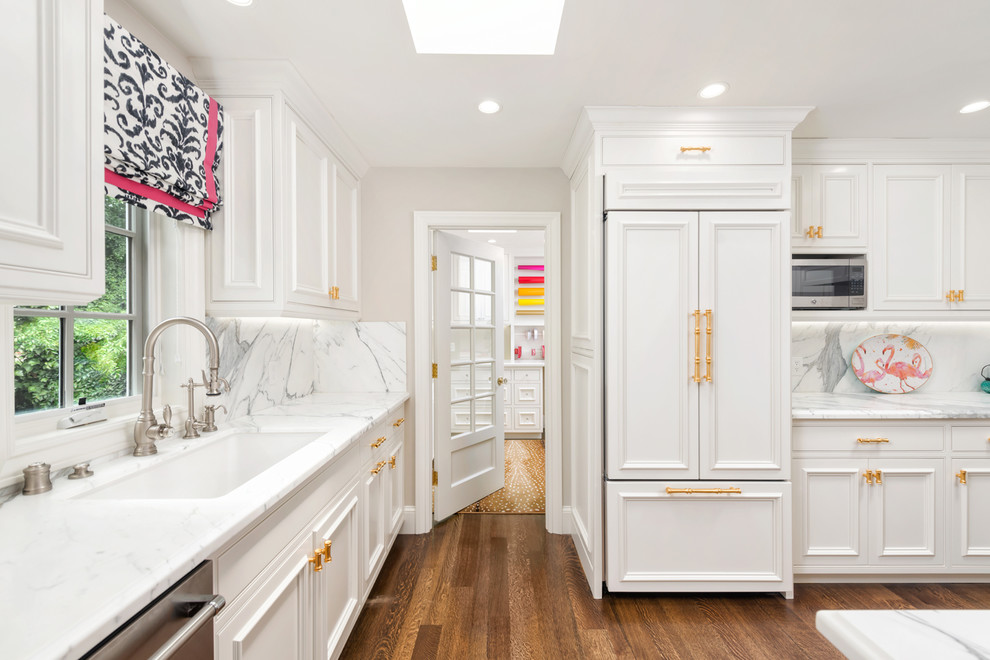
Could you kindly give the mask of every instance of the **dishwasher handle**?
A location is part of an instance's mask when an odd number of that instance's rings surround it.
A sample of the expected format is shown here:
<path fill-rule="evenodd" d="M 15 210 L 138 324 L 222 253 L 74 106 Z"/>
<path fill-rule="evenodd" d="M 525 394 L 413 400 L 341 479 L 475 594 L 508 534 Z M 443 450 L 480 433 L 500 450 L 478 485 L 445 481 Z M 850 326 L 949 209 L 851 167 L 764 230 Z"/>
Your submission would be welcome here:
<path fill-rule="evenodd" d="M 198 609 L 185 624 L 156 651 L 148 660 L 166 660 L 174 655 L 185 643 L 190 638 L 207 623 L 225 606 L 226 602 L 223 596 L 217 594 L 213 596 Z"/>

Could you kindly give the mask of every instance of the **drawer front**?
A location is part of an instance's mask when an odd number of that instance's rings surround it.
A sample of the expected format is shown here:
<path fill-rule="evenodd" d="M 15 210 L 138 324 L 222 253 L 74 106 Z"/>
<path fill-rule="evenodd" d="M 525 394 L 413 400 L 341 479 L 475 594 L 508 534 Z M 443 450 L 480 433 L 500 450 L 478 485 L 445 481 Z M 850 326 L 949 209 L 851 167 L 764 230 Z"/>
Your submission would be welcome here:
<path fill-rule="evenodd" d="M 523 407 L 513 407 L 513 430 L 521 432 L 540 432 L 543 428 L 541 411 L 539 408 Z"/>
<path fill-rule="evenodd" d="M 538 383 L 531 383 L 524 382 L 513 384 L 514 405 L 522 405 L 537 406 L 541 404 L 542 385 Z"/>
<path fill-rule="evenodd" d="M 791 590 L 790 484 L 786 482 L 706 482 L 702 481 L 632 482 L 608 481 L 606 488 L 606 530 L 607 585 L 611 591 L 698 591 Z M 704 489 L 726 489 L 739 488 L 740 493 L 686 493 L 667 490 Z"/>
<path fill-rule="evenodd" d="M 953 426 L 951 429 L 951 447 L 953 451 L 977 451 L 990 453 L 990 427 L 982 426 L 962 427 L 964 426 Z"/>
<path fill-rule="evenodd" d="M 669 165 L 700 167 L 724 165 L 784 165 L 786 161 L 786 149 L 785 138 L 781 136 L 766 136 L 746 137 L 693 135 L 678 137 L 604 137 L 602 145 L 602 160 L 604 166 Z"/>
<path fill-rule="evenodd" d="M 851 425 L 824 425 L 822 426 L 795 426 L 792 431 L 793 451 L 800 451 L 919 451 L 941 451 L 944 446 L 944 426 L 873 426 Z"/>
<path fill-rule="evenodd" d="M 542 369 L 536 368 L 513 368 L 509 371 L 508 375 L 512 382 L 540 382 L 542 379 Z"/>
<path fill-rule="evenodd" d="M 674 209 L 713 210 L 728 209 L 741 210 L 758 209 L 777 210 L 785 208 L 790 204 L 790 177 L 783 165 L 743 167 L 729 166 L 713 166 L 705 168 L 684 168 L 646 167 L 616 168 L 605 175 L 605 210 L 659 210 Z"/>

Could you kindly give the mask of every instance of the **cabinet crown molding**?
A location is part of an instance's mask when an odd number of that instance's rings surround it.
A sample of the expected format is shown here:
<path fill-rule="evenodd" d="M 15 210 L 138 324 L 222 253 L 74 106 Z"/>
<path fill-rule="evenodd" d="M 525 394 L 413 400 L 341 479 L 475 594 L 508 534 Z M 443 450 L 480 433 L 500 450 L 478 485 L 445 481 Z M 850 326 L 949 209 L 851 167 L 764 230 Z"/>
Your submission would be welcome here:
<path fill-rule="evenodd" d="M 902 163 L 921 162 L 927 163 L 938 162 L 957 163 L 990 162 L 990 139 L 880 138 L 793 138 L 792 143 L 792 158 L 794 162 L 811 161 L 819 163 L 831 161 L 880 162 Z"/>

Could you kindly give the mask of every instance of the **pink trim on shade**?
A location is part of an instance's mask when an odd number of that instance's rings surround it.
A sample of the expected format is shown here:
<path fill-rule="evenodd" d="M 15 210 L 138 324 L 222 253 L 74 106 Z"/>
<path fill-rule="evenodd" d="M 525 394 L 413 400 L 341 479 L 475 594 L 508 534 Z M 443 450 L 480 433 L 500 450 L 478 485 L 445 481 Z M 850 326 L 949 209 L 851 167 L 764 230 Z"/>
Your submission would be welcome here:
<path fill-rule="evenodd" d="M 540 271 L 544 271 L 544 265 L 517 265 L 518 270 L 527 270 Z"/>
<path fill-rule="evenodd" d="M 207 138 L 204 162 L 204 172 L 207 190 L 207 197 L 201 205 L 207 209 L 211 209 L 218 199 L 217 195 L 215 178 L 213 172 L 213 168 L 218 140 L 218 117 L 219 107 L 217 101 L 211 97 L 210 100 L 207 130 Z"/>
<path fill-rule="evenodd" d="M 145 198 L 165 205 L 198 218 L 205 218 L 206 214 L 204 210 L 188 204 L 162 191 L 150 186 L 133 181 L 117 173 L 105 168 L 105 182 L 114 185 L 119 188 L 138 195 Z"/>

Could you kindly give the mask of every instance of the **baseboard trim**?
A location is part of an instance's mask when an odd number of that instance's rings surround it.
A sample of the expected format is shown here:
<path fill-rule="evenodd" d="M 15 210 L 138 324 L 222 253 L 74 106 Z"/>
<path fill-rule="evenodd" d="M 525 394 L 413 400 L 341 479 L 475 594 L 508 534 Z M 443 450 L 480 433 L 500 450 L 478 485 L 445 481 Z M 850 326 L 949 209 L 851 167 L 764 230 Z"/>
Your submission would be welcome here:
<path fill-rule="evenodd" d="M 561 528 L 560 533 L 566 535 L 572 535 L 572 506 L 561 506 Z"/>
<path fill-rule="evenodd" d="M 794 574 L 794 584 L 835 583 L 872 583 L 877 584 L 888 583 L 892 584 L 905 583 L 990 583 L 990 575 L 982 574 L 880 574 L 875 573 L 871 574 L 822 574 L 808 575 Z"/>
<path fill-rule="evenodd" d="M 402 522 L 399 532 L 401 534 L 416 534 L 416 506 L 404 506 Z"/>

